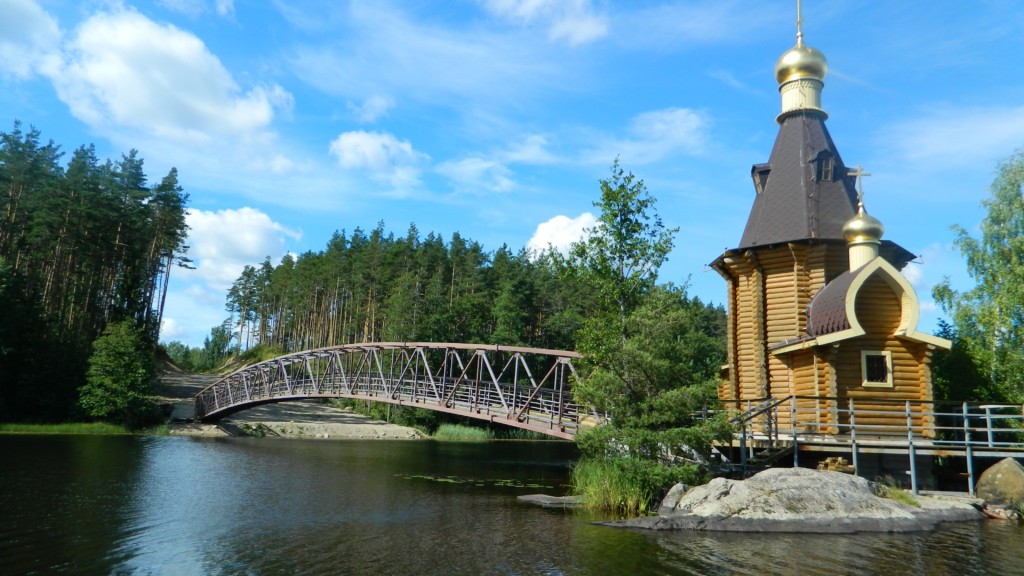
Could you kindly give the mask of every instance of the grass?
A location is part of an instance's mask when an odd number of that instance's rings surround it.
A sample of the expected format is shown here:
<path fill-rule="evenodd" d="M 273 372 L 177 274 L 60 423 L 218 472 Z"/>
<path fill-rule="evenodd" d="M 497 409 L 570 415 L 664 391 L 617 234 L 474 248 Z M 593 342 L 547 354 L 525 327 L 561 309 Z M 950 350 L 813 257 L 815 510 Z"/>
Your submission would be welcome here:
<path fill-rule="evenodd" d="M 49 424 L 18 424 L 14 423 L 0 424 L 0 434 L 35 434 L 39 435 L 52 434 L 83 435 L 125 435 L 133 433 L 123 426 L 98 422 L 96 423 L 71 423 Z"/>
<path fill-rule="evenodd" d="M 571 482 L 573 493 L 582 496 L 586 508 L 618 515 L 641 515 L 646 513 L 654 495 L 634 478 L 623 461 L 611 459 L 581 459 L 572 467 Z"/>
<path fill-rule="evenodd" d="M 910 493 L 903 489 L 895 487 L 885 486 L 882 491 L 882 497 L 896 501 L 913 507 L 920 508 L 921 506 L 920 502 Z"/>
<path fill-rule="evenodd" d="M 913 507 L 920 508 L 921 504 L 910 492 L 896 486 L 894 481 L 891 477 L 887 476 L 876 480 L 875 494 L 880 497 L 896 501 Z"/>
<path fill-rule="evenodd" d="M 487 441 L 492 439 L 491 433 L 485 429 L 456 424 L 441 424 L 434 433 L 433 438 L 437 440 L 448 441 Z"/>

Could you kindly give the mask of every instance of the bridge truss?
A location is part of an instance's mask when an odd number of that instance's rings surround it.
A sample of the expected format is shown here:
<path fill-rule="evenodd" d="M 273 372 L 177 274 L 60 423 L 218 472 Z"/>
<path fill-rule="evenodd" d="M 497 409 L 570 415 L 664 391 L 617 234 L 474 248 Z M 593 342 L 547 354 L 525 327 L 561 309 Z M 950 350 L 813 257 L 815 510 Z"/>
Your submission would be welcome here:
<path fill-rule="evenodd" d="M 558 350 L 461 343 L 365 343 L 330 347 L 293 353 L 248 366 L 224 377 L 200 392 L 195 399 L 195 417 L 197 421 L 211 422 L 247 408 L 269 403 L 315 398 L 344 398 L 368 400 L 421 408 L 495 422 L 564 439 L 573 439 L 578 430 L 601 423 L 604 418 L 571 401 L 571 378 L 576 372 L 571 360 L 581 358 L 578 353 Z"/>

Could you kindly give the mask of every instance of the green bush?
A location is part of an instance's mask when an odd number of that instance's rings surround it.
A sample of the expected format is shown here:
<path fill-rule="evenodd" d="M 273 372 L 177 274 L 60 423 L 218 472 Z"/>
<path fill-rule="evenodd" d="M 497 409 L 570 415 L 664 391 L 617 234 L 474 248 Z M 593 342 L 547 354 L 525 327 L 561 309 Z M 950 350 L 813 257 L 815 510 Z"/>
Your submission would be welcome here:
<path fill-rule="evenodd" d="M 157 370 L 152 346 L 132 321 L 127 320 L 109 326 L 94 343 L 92 355 L 89 360 L 86 384 L 79 390 L 79 406 L 91 417 L 125 425 L 131 429 L 137 429 L 159 420 L 159 413 L 152 396 Z"/>

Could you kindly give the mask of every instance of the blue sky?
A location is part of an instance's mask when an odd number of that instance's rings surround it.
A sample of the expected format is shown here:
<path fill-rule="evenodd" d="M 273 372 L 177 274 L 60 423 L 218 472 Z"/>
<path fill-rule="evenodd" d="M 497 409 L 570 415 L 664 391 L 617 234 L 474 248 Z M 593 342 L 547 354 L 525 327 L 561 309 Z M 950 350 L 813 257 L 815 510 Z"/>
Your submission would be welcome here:
<path fill-rule="evenodd" d="M 152 183 L 177 166 L 182 186 L 191 196 L 191 254 L 199 268 L 173 272 L 162 337 L 197 344 L 225 318 L 224 293 L 244 265 L 324 247 L 334 230 L 372 229 L 379 221 L 401 236 L 413 221 L 421 232 L 460 233 L 491 249 L 565 243 L 579 235 L 613 159 L 645 181 L 667 226 L 681 229 L 660 280 L 690 284 L 691 293 L 716 303 L 724 300 L 725 286 L 705 264 L 738 243 L 754 196 L 749 167 L 769 159 L 780 105 L 773 69 L 776 59 L 794 44 L 795 2 L 738 0 L 538 0 L 251 2 L 176 0 L 149 2 L 0 0 L 0 128 L 8 132 L 17 118 L 70 150 L 91 142 L 104 159 L 138 148 Z M 998 163 L 1024 144 L 1024 2 L 807 0 L 804 4 L 804 39 L 830 60 L 822 99 L 830 130 L 846 165 L 865 166 L 865 205 L 886 225 L 886 236 L 921 256 L 904 271 L 922 299 L 922 329 L 932 330 L 939 316 L 929 292 L 947 274 L 959 288 L 972 285 L 952 244 L 952 223 L 975 231 L 984 214 L 980 206 Z"/>

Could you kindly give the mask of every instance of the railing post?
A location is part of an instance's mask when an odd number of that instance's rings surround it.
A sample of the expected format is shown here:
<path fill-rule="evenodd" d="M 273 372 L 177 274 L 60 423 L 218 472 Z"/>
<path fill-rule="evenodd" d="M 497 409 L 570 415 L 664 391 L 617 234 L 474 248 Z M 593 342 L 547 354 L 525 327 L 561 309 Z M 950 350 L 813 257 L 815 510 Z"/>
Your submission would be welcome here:
<path fill-rule="evenodd" d="M 991 413 L 991 406 L 985 405 L 983 407 L 985 411 L 985 416 L 987 433 L 988 447 L 994 447 L 994 436 L 992 424 Z"/>
<path fill-rule="evenodd" d="M 855 475 L 859 475 L 858 456 L 856 433 L 855 412 L 854 399 L 850 397 L 849 402 L 849 406 L 851 441 L 852 459 L 852 463 Z"/>
<path fill-rule="evenodd" d="M 799 467 L 798 455 L 799 451 L 796 424 L 797 404 L 797 400 L 796 396 L 791 396 L 791 429 L 793 448 L 793 467 L 795 468 Z"/>
<path fill-rule="evenodd" d="M 908 451 L 910 463 L 911 486 L 913 495 L 918 495 L 918 491 L 916 475 L 916 452 L 913 440 L 913 429 L 912 416 L 910 402 L 906 401 L 905 405 L 907 426 L 908 446 Z"/>
<path fill-rule="evenodd" d="M 747 426 L 746 422 L 741 422 L 742 427 L 740 441 L 740 448 L 741 468 L 744 475 L 746 474 L 748 457 L 747 456 L 747 451 L 746 447 L 747 443 L 746 438 L 746 432 Z"/>
<path fill-rule="evenodd" d="M 968 490 L 970 496 L 975 496 L 973 465 L 973 452 L 969 420 L 969 412 L 967 402 L 962 403 L 964 422 L 965 446 L 966 452 L 967 468 Z"/>

